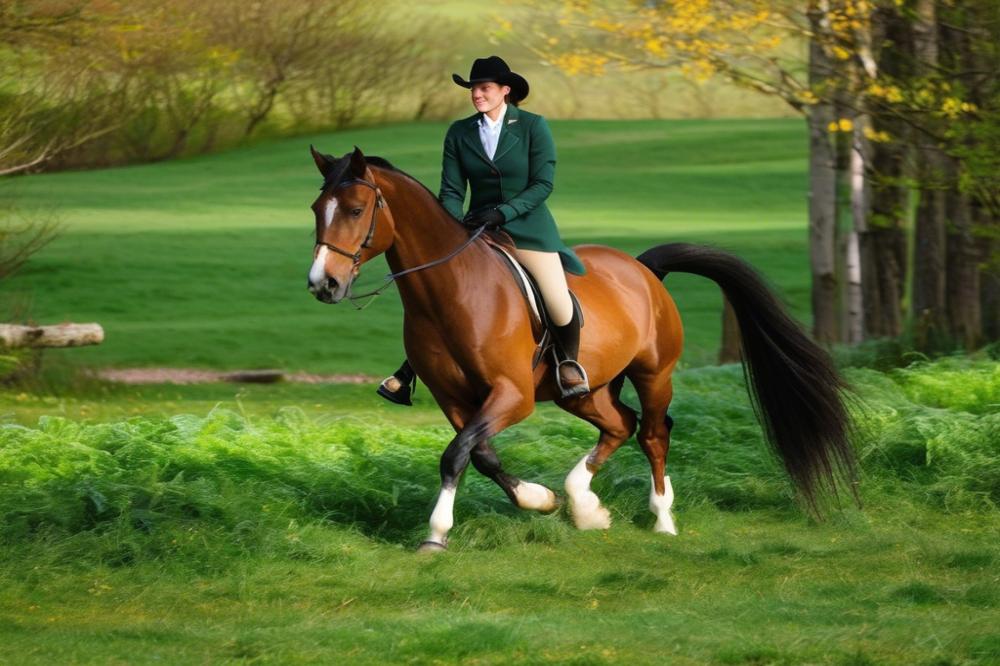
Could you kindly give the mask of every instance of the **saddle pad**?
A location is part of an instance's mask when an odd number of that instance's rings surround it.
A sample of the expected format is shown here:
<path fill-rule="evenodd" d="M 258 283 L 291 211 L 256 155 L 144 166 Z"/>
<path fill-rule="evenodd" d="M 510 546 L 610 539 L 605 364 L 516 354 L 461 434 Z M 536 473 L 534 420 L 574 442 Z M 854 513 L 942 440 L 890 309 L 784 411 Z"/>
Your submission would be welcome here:
<path fill-rule="evenodd" d="M 495 244 L 490 245 L 506 259 L 517 279 L 519 279 L 521 288 L 526 297 L 537 323 L 542 324 L 543 320 L 536 297 L 536 290 L 531 280 L 524 269 L 516 259 L 505 249 Z"/>

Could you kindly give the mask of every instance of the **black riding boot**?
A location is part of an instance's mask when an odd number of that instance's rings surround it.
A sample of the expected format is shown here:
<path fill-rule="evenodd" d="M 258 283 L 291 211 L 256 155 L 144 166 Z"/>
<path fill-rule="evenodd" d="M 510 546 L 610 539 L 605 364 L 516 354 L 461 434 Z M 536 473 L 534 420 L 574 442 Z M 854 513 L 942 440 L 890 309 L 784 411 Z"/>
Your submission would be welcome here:
<path fill-rule="evenodd" d="M 561 392 L 561 397 L 565 398 L 583 395 L 590 391 L 589 382 L 586 372 L 577 361 L 579 350 L 579 346 L 581 323 L 579 312 L 574 309 L 573 317 L 569 323 L 563 326 L 552 326 L 554 336 L 556 357 L 558 361 L 556 372 L 557 383 Z"/>
<path fill-rule="evenodd" d="M 412 405 L 411 395 L 415 387 L 416 376 L 408 361 L 405 359 L 400 368 L 389 377 L 382 381 L 377 390 L 377 394 L 394 403 L 408 406 Z M 398 381 L 398 386 L 394 390 L 391 385 L 396 383 Z"/>

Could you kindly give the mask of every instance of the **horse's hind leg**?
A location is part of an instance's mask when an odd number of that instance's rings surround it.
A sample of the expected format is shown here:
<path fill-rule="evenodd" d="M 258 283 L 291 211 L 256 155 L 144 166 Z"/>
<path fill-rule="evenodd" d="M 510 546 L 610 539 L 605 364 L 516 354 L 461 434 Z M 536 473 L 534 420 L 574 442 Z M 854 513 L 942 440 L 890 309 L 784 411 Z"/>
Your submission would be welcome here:
<path fill-rule="evenodd" d="M 667 415 L 667 409 L 672 399 L 673 392 L 671 376 L 672 368 L 658 370 L 655 374 L 635 373 L 629 376 L 637 391 L 642 407 L 641 420 L 637 439 L 650 464 L 652 475 L 649 505 L 656 518 L 654 531 L 676 535 L 677 531 L 671 511 L 674 496 L 669 476 L 665 476 L 665 467 L 669 446 L 671 421 Z"/>
<path fill-rule="evenodd" d="M 601 505 L 598 497 L 590 488 L 591 480 L 610 455 L 636 431 L 636 414 L 619 401 L 618 395 L 624 378 L 622 377 L 581 397 L 559 402 L 561 407 L 586 420 L 600 429 L 600 436 L 597 446 L 581 459 L 566 478 L 565 486 L 570 504 L 570 509 L 575 525 L 580 529 L 607 529 L 610 525 L 610 513 Z"/>

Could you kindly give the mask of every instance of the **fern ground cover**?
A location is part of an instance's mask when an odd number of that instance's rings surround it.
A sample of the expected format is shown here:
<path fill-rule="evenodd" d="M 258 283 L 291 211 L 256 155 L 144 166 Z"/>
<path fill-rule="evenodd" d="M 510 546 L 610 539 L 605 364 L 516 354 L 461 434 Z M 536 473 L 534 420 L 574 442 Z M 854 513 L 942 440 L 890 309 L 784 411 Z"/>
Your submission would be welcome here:
<path fill-rule="evenodd" d="M 4 394 L 0 449 L 0 661 L 14 663 L 469 663 L 990 664 L 1000 659 L 997 565 L 1000 560 L 1000 376 L 994 360 L 944 359 L 886 372 L 856 368 L 845 371 L 864 401 L 855 408 L 862 468 L 861 510 L 844 501 L 822 524 L 806 519 L 762 443 L 736 366 L 687 370 L 678 376 L 670 464 L 681 536 L 671 539 L 649 533 L 647 464 L 634 442 L 621 449 L 595 479 L 594 488 L 612 510 L 615 525 L 606 533 L 577 533 L 563 513 L 539 517 L 512 510 L 500 490 L 470 471 L 459 494 L 451 550 L 441 558 L 415 555 L 437 487 L 436 459 L 451 435 L 425 398 L 412 410 L 382 408 L 369 397 L 370 387 L 285 387 L 268 401 L 264 388 L 238 392 L 224 385 L 111 392 L 98 399 L 72 395 Z M 593 428 L 552 409 L 545 409 L 496 439 L 500 454 L 513 473 L 560 488 L 563 475 L 594 442 Z"/>

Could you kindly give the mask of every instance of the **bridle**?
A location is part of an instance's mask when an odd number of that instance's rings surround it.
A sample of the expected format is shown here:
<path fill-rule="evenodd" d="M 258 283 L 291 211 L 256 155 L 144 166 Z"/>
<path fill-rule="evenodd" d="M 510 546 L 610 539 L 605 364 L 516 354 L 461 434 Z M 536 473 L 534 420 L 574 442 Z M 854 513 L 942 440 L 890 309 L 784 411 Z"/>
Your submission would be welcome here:
<path fill-rule="evenodd" d="M 356 252 L 351 253 L 335 245 L 318 239 L 316 244 L 323 246 L 334 252 L 353 260 L 353 269 L 360 267 L 362 251 L 370 247 L 375 234 L 377 213 L 379 208 L 385 208 L 385 201 L 380 189 L 377 185 L 361 178 L 356 178 L 338 184 L 334 189 L 356 184 L 367 186 L 376 193 L 376 201 L 373 207 L 370 225 L 364 240 Z"/>
<path fill-rule="evenodd" d="M 378 210 L 388 207 L 380 189 L 376 184 L 360 178 L 354 178 L 340 183 L 332 189 L 338 189 L 345 186 L 357 184 L 366 186 L 372 189 L 376 195 L 376 201 L 373 207 L 370 225 L 364 240 L 356 252 L 351 253 L 335 245 L 318 239 L 315 245 L 325 247 L 334 252 L 351 259 L 353 264 L 350 280 L 347 290 L 349 300 L 356 309 L 360 310 L 365 308 L 397 279 L 405 275 L 439 265 L 448 261 L 471 245 L 486 229 L 485 225 L 477 228 L 467 241 L 446 256 L 418 266 L 409 268 L 387 275 L 384 284 L 375 290 L 359 295 L 352 294 L 351 290 L 355 278 L 359 272 L 362 251 L 370 247 L 375 234 Z M 366 298 L 370 298 L 365 304 L 358 306 L 353 302 Z"/>

